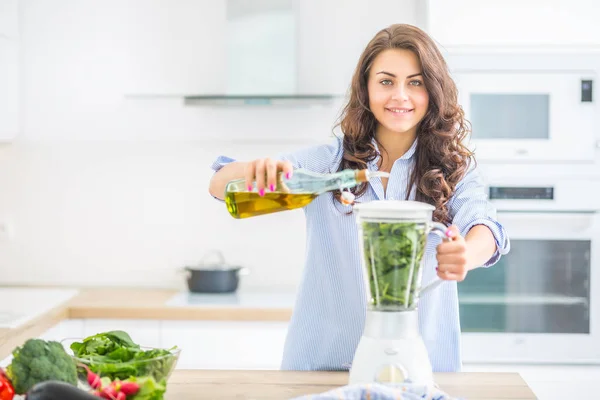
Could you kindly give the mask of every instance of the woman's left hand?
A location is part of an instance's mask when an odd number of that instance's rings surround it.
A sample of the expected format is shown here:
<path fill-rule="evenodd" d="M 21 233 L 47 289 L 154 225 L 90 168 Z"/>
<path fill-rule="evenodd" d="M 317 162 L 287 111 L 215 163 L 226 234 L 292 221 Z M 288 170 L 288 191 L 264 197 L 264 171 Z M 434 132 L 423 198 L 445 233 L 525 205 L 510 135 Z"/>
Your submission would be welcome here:
<path fill-rule="evenodd" d="M 436 257 L 438 265 L 436 269 L 438 276 L 442 279 L 446 280 L 463 281 L 468 273 L 468 258 L 467 247 L 465 239 L 460 233 L 459 229 L 454 224 L 447 229 L 447 235 L 453 240 L 443 242 L 437 246 L 437 252 Z"/>

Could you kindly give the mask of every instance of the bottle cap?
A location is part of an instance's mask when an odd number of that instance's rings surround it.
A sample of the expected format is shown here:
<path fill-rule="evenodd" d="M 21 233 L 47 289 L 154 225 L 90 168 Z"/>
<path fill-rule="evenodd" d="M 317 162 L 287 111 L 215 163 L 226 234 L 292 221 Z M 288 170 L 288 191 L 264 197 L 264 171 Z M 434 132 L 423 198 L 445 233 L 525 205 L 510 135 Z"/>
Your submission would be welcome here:
<path fill-rule="evenodd" d="M 368 175 L 368 170 L 366 169 L 361 170 L 357 171 L 356 176 L 356 181 L 359 182 L 366 182 L 369 180 Z"/>

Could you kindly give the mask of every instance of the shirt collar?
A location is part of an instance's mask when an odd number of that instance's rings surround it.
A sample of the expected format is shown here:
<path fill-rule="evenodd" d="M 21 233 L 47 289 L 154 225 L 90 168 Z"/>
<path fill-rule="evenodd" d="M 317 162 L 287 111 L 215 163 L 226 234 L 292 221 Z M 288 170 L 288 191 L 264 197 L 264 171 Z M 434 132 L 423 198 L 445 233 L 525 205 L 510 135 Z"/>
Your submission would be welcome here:
<path fill-rule="evenodd" d="M 397 160 L 410 160 L 412 159 L 417 148 L 418 142 L 418 138 L 415 138 L 411 147 Z M 377 165 L 381 156 L 380 155 L 379 147 L 374 137 L 372 141 L 373 146 L 374 145 L 377 155 L 374 160 L 369 163 L 369 169 L 374 170 L 378 169 Z"/>

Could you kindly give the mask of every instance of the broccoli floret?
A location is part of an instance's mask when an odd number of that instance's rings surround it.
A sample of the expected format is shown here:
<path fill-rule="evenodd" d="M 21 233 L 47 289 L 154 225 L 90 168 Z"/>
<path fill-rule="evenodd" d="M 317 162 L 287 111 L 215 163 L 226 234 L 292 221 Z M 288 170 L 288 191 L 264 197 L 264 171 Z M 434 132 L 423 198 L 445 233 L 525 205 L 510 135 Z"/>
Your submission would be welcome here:
<path fill-rule="evenodd" d="M 25 394 L 30 388 L 36 384 L 44 381 L 53 380 L 65 382 L 77 386 L 77 378 L 76 365 L 74 361 L 65 351 L 63 347 L 60 343 L 53 341 L 46 341 L 39 339 L 29 339 L 24 343 L 22 347 L 18 347 L 13 350 L 13 359 L 6 371 L 8 376 L 11 380 L 16 393 L 19 394 Z"/>

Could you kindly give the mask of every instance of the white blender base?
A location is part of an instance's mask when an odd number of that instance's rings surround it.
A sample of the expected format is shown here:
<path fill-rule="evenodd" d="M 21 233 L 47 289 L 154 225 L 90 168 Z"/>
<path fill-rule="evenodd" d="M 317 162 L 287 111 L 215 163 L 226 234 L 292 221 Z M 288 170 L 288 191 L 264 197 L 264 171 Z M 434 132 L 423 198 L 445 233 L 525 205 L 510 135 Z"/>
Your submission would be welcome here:
<path fill-rule="evenodd" d="M 349 376 L 349 384 L 361 384 L 378 382 L 383 384 L 400 383 L 407 379 L 416 384 L 434 386 L 433 373 L 426 348 L 420 336 L 414 336 L 410 338 L 394 339 L 386 339 L 362 336 L 355 354 Z"/>

